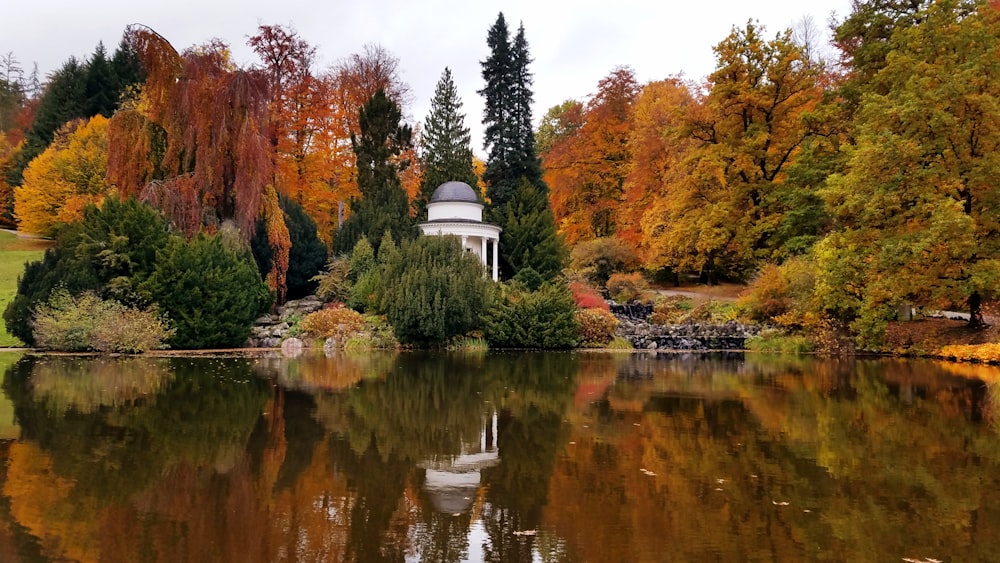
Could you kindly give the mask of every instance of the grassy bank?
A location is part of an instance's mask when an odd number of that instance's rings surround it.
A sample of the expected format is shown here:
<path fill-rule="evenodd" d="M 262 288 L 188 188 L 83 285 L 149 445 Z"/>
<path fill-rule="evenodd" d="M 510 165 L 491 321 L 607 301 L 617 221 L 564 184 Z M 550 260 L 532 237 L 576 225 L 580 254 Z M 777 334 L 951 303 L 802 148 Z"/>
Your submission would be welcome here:
<path fill-rule="evenodd" d="M 15 234 L 8 232 L 0 231 L 0 311 L 2 311 L 13 298 L 16 293 L 18 277 L 23 273 L 25 263 L 40 259 L 50 242 L 45 240 L 20 238 Z M 24 345 L 19 340 L 7 333 L 1 322 L 0 325 L 0 347 L 12 347 Z"/>

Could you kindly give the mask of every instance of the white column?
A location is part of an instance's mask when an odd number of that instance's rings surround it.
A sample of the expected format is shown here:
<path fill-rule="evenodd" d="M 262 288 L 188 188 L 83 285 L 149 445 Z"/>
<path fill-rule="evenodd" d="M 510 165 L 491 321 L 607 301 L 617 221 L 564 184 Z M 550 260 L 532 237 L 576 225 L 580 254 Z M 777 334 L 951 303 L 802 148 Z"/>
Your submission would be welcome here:
<path fill-rule="evenodd" d="M 481 261 L 485 269 L 487 265 L 487 239 L 484 235 L 481 238 Z"/>
<path fill-rule="evenodd" d="M 492 266 L 492 277 L 494 281 L 498 281 L 499 278 L 498 273 L 499 244 L 499 239 L 497 237 L 494 241 L 493 263 Z"/>
<path fill-rule="evenodd" d="M 467 235 L 462 235 L 461 238 L 461 242 L 462 250 L 464 251 L 466 250 L 467 240 Z"/>

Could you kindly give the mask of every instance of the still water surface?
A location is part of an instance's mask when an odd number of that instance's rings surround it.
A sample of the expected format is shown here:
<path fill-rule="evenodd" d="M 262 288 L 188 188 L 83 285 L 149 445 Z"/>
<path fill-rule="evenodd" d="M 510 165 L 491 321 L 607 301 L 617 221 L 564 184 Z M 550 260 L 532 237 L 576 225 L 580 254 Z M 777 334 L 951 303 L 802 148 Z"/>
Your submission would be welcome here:
<path fill-rule="evenodd" d="M 468 356 L 410 354 L 298 359 L 229 357 L 133 358 L 6 357 L 0 407 L 0 562 L 561 561 L 995 561 L 1000 555 L 1000 405 L 987 382 L 1000 379 L 995 369 L 914 361 L 831 361 L 750 356 L 683 356 L 582 353 Z"/>

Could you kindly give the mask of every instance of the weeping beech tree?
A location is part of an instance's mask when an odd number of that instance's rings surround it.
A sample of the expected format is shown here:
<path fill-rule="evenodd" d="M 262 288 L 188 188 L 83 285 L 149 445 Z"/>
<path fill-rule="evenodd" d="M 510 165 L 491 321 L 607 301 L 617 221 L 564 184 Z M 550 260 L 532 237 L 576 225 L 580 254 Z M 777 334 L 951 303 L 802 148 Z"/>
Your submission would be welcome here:
<path fill-rule="evenodd" d="M 247 241 L 251 238 L 258 218 L 263 216 L 276 259 L 267 280 L 282 302 L 290 241 L 282 214 L 272 212 L 278 208 L 277 193 L 271 185 L 274 177 L 274 152 L 268 136 L 271 78 L 265 71 L 235 68 L 229 59 L 227 45 L 219 41 L 178 53 L 167 40 L 146 26 L 132 25 L 126 31 L 126 40 L 139 56 L 147 75 L 140 98 L 115 114 L 110 123 L 108 177 L 124 196 L 134 196 L 163 210 L 169 219 L 190 237 L 203 230 L 213 232 L 222 222 L 233 221 Z"/>

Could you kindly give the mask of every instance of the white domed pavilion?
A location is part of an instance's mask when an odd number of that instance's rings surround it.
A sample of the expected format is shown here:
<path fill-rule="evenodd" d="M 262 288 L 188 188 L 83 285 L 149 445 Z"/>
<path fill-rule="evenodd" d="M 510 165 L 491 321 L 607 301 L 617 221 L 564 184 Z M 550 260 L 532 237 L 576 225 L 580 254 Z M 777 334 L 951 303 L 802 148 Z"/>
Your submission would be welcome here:
<path fill-rule="evenodd" d="M 482 218 L 483 206 L 473 188 L 464 182 L 450 181 L 439 186 L 434 192 L 427 207 L 428 215 L 427 221 L 418 225 L 422 234 L 431 236 L 454 235 L 460 237 L 463 249 L 477 255 L 485 267 L 490 266 L 487 261 L 487 245 L 492 243 L 492 280 L 497 281 L 499 272 L 497 259 L 499 247 L 499 236 L 502 229 L 499 226 L 483 222 Z"/>

